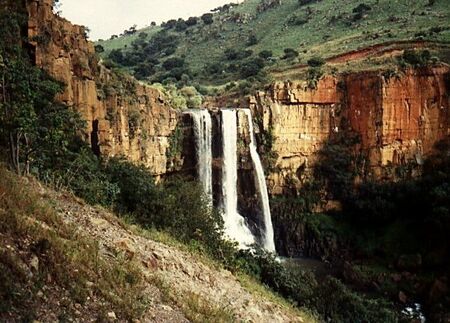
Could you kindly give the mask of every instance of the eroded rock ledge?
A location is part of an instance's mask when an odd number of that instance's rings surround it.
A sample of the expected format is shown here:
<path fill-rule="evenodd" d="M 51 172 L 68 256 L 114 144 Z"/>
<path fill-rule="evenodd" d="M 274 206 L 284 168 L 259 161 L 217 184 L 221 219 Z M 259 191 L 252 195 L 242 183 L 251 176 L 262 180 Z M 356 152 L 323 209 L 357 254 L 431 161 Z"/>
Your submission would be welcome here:
<path fill-rule="evenodd" d="M 394 176 L 391 172 L 393 168 L 410 164 L 420 165 L 433 150 L 435 144 L 450 135 L 449 90 L 450 67 L 446 66 L 407 70 L 395 77 L 387 78 L 380 72 L 363 72 L 335 77 L 327 76 L 320 80 L 315 90 L 308 89 L 305 82 L 276 82 L 265 92 L 260 92 L 250 100 L 250 106 L 263 121 L 261 130 L 272 131 L 275 138 L 273 149 L 278 155 L 273 170 L 268 177 L 269 185 L 272 194 L 281 194 L 302 185 L 302 176 L 314 166 L 318 155 L 324 145 L 340 135 L 347 136 L 356 135 L 359 141 L 354 145 L 355 155 L 361 156 L 362 162 L 361 176 L 356 180 L 361 180 L 369 178 L 395 180 Z"/>

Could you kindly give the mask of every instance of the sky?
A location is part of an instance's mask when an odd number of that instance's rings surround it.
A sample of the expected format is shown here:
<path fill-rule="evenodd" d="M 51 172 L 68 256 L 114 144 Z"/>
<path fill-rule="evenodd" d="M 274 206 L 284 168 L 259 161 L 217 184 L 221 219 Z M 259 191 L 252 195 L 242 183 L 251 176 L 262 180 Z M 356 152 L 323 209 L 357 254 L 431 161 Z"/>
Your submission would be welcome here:
<path fill-rule="evenodd" d="M 60 7 L 61 15 L 69 20 L 73 23 L 86 26 L 91 30 L 90 35 L 90 40 L 107 39 L 113 34 L 119 34 L 130 27 L 135 24 L 140 28 L 147 26 L 154 20 L 157 24 L 170 19 L 181 18 L 185 19 L 191 16 L 199 16 L 221 5 L 232 2 L 238 2 L 238 0 L 60 0 Z"/>

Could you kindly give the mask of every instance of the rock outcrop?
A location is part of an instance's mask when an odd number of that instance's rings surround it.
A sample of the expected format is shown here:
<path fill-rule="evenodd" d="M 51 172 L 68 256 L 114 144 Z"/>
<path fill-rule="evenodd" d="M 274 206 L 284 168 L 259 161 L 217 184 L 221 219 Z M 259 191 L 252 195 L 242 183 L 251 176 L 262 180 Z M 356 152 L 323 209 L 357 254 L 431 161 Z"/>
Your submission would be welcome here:
<path fill-rule="evenodd" d="M 355 73 L 337 77 L 328 76 L 320 80 L 315 90 L 308 89 L 305 83 L 297 82 L 275 83 L 268 91 L 259 93 L 250 100 L 250 107 L 260 116 L 263 131 L 271 131 L 275 138 L 273 149 L 279 156 L 268 178 L 271 194 L 281 194 L 290 190 L 292 186 L 301 187 L 303 174 L 313 167 L 318 154 L 326 143 L 340 134 L 356 134 L 360 141 L 353 148 L 363 161 L 362 177 L 366 178 L 395 180 L 392 168 L 410 165 L 421 165 L 423 161 L 433 150 L 435 144 L 450 135 L 449 88 L 450 67 L 444 66 L 438 67 L 407 70 L 397 77 L 387 78 L 380 72 L 367 72 Z"/>
<path fill-rule="evenodd" d="M 28 35 L 34 50 L 35 63 L 44 69 L 52 76 L 66 85 L 65 90 L 57 99 L 78 111 L 87 123 L 84 137 L 96 153 L 107 157 L 124 156 L 130 160 L 145 165 L 156 176 L 163 175 L 169 171 L 170 162 L 166 153 L 169 148 L 171 135 L 177 126 L 178 118 L 176 111 L 167 104 L 162 94 L 157 90 L 139 83 L 132 78 L 108 70 L 97 59 L 93 43 L 86 39 L 86 28 L 75 25 L 53 13 L 52 0 L 27 0 L 27 7 L 29 15 Z"/>
<path fill-rule="evenodd" d="M 354 145 L 355 154 L 362 160 L 360 178 L 393 179 L 392 169 L 413 164 L 420 165 L 433 148 L 434 144 L 450 134 L 449 87 L 450 69 L 447 65 L 433 68 L 410 69 L 395 77 L 387 78 L 380 72 L 363 72 L 337 76 L 326 76 L 319 81 L 315 90 L 308 89 L 306 82 L 276 82 L 265 92 L 260 92 L 249 101 L 258 122 L 256 130 L 269 132 L 275 140 L 271 149 L 277 158 L 267 175 L 271 194 L 283 194 L 301 186 L 317 159 L 318 154 L 327 142 L 339 135 L 356 134 L 360 141 Z M 96 153 L 108 157 L 123 155 L 131 161 L 144 164 L 155 176 L 161 176 L 181 167 L 194 167 L 193 152 L 184 151 L 179 154 L 185 156 L 185 160 L 173 159 L 170 147 L 180 116 L 177 111 L 171 108 L 158 90 L 142 84 L 130 77 L 108 70 L 98 61 L 93 44 L 86 39 L 84 27 L 74 25 L 53 13 L 52 0 L 27 0 L 29 17 L 28 32 L 34 52 L 35 62 L 58 80 L 66 84 L 65 92 L 59 95 L 59 100 L 76 109 L 87 122 L 86 130 L 83 135 Z"/>

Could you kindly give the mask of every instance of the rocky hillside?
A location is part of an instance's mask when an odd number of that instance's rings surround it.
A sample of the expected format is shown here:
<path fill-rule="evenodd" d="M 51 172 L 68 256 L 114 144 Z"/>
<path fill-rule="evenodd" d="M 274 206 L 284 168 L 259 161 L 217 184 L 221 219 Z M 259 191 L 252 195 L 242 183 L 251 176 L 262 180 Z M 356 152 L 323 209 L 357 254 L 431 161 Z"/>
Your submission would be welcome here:
<path fill-rule="evenodd" d="M 241 275 L 235 276 L 211 261 L 188 250 L 162 234 L 143 230 L 135 225 L 128 225 L 107 210 L 89 205 L 69 193 L 57 192 L 41 185 L 34 178 L 20 178 L 9 172 L 2 166 L 0 170 L 0 264 L 1 308 L 0 321 L 38 320 L 44 322 L 70 318 L 74 321 L 106 320 L 113 321 L 135 320 L 145 322 L 203 322 L 207 321 L 222 322 L 240 321 L 263 322 L 314 322 L 310 316 L 293 309 L 250 279 Z M 154 240 L 149 237 L 163 239 L 172 246 Z"/>
<path fill-rule="evenodd" d="M 200 17 L 187 20 L 171 20 L 160 26 L 155 26 L 136 31 L 127 31 L 118 38 L 98 42 L 104 57 L 108 57 L 140 78 L 160 82 L 166 79 L 176 79 L 176 81 L 219 85 L 232 81 L 264 76 L 260 69 L 271 71 L 301 63 L 305 65 L 310 58 L 317 57 L 327 58 L 380 44 L 407 41 L 425 40 L 435 43 L 441 43 L 450 41 L 449 16 L 450 8 L 448 2 L 444 0 L 432 1 L 424 0 L 412 2 L 404 0 L 392 2 L 387 0 L 347 1 L 247 0 L 239 5 L 226 5 Z"/>

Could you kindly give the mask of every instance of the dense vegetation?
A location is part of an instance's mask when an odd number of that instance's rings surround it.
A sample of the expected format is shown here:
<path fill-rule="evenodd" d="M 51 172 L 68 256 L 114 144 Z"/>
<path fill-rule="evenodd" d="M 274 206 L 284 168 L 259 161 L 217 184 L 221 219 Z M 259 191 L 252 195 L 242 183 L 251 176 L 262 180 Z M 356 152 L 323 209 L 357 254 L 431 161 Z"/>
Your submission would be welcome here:
<path fill-rule="evenodd" d="M 233 243 L 226 241 L 222 238 L 222 220 L 217 211 L 209 207 L 201 188 L 196 182 L 185 178 L 181 179 L 173 178 L 157 186 L 146 169 L 119 159 L 101 160 L 77 136 L 83 125 L 78 115 L 70 109 L 54 100 L 55 94 L 63 87 L 31 64 L 25 44 L 26 39 L 20 40 L 20 26 L 25 21 L 20 15 L 6 13 L 1 16 L 1 27 L 5 40 L 1 47 L 2 102 L 0 106 L 2 125 L 1 132 L 3 157 L 18 174 L 32 174 L 45 183 L 58 189 L 70 190 L 90 203 L 103 205 L 132 220 L 144 228 L 154 228 L 168 232 L 183 242 L 219 261 L 227 268 L 233 271 L 243 271 L 252 275 L 298 305 L 308 307 L 327 317 L 349 319 L 356 314 L 350 308 L 358 308 L 358 314 L 373 318 L 372 301 L 360 297 L 332 279 L 327 280 L 327 284 L 318 284 L 312 276 L 302 272 L 292 272 L 274 260 L 273 256 L 262 253 L 254 254 L 238 251 Z M 69 281 L 81 284 L 88 272 L 82 271 L 70 275 L 58 269 L 77 260 L 80 253 L 90 254 L 96 250 L 88 244 L 78 250 L 79 244 L 74 242 L 74 258 L 49 259 L 48 268 L 58 277 L 57 283 L 64 287 Z M 11 276 L 15 271 L 3 270 L 3 289 L 8 291 L 17 289 L 18 298 L 10 298 L 9 294 L 0 293 L 1 307 L 21 309 L 20 285 L 11 284 Z M 108 298 L 108 289 L 134 289 L 130 293 L 138 298 L 140 293 L 133 288 L 139 288 L 139 275 L 131 284 L 119 279 L 123 275 L 110 277 L 112 285 L 106 285 L 98 292 Z M 320 295 L 325 294 L 328 288 L 339 290 L 345 295 L 334 301 L 337 307 L 333 309 L 321 306 Z M 40 239 L 48 240 L 50 251 L 61 254 L 59 238 L 42 235 Z M 57 221 L 52 214 L 42 211 L 29 213 L 48 221 Z M 144 305 L 137 301 L 123 315 L 131 317 Z M 7 199 L 1 201 L 9 205 L 5 210 L 15 215 L 18 206 L 7 203 L 10 195 L 1 195 Z M 6 225 L 1 230 L 13 230 L 20 237 L 22 228 Z M 0 261 L 0 266 L 8 268 L 12 265 L 4 256 Z M 393 315 L 383 312 L 377 315 L 384 320 Z M 86 292 L 81 288 L 74 290 L 75 295 Z M 122 301 L 113 306 L 127 306 Z M 88 262 L 96 258 L 86 257 L 84 261 Z M 337 308 L 349 308 L 347 313 Z M 19 204 L 32 202 L 17 200 Z M 2 177 L 10 178 L 4 171 Z M 36 295 L 28 295 L 31 301 Z M 86 268 L 90 267 L 91 263 L 86 263 Z M 134 298 L 126 298 L 127 303 Z M 6 184 L 2 186 L 6 192 Z"/>
<path fill-rule="evenodd" d="M 0 74 L 1 78 L 0 109 L 0 144 L 4 158 L 18 174 L 32 174 L 45 183 L 59 189 L 70 190 L 90 203 L 103 205 L 147 228 L 155 228 L 167 232 L 220 262 L 229 270 L 246 272 L 297 304 L 314 310 L 323 318 L 330 321 L 352 321 L 391 322 L 397 319 L 391 305 L 378 298 L 363 296 L 335 278 L 327 277 L 320 281 L 310 274 L 277 262 L 272 256 L 260 251 L 253 253 L 237 251 L 234 245 L 222 238 L 223 223 L 217 211 L 209 207 L 200 186 L 191 179 L 172 178 L 157 186 L 146 169 L 120 159 L 101 160 L 77 137 L 84 126 L 78 114 L 53 99 L 63 86 L 32 65 L 21 30 L 27 19 L 16 12 L 4 12 L 0 18 Z M 318 240 L 332 236 L 349 243 L 367 259 L 385 258 L 392 263 L 402 255 L 419 252 L 425 265 L 433 269 L 448 266 L 445 256 L 449 248 L 446 234 L 450 229 L 449 181 L 450 165 L 447 146 L 438 147 L 442 153 L 429 160 L 420 179 L 409 177 L 412 170 L 409 166 L 391 170 L 399 175 L 396 185 L 370 182 L 350 190 L 359 169 L 358 156 L 351 156 L 352 147 L 359 139 L 348 136 L 324 145 L 314 178 L 296 198 L 286 220 L 299 222 L 308 221 Z M 201 103 L 199 92 L 205 91 L 196 81 L 247 79 L 239 84 L 229 83 L 229 87 L 237 87 L 244 92 L 254 83 L 266 81 L 264 67 L 272 64 L 274 55 L 283 61 L 306 60 L 311 74 L 310 86 L 314 87 L 322 72 L 323 59 L 321 49 L 306 53 L 297 48 L 269 46 L 270 41 L 257 32 L 245 35 L 245 31 L 263 16 L 269 21 L 286 9 L 300 8 L 302 13 L 312 11 L 309 17 L 289 17 L 290 26 L 307 26 L 331 5 L 324 1 L 297 1 L 280 5 L 278 1 L 248 1 L 242 7 L 220 7 L 216 15 L 207 14 L 198 19 L 168 21 L 152 35 L 138 34 L 130 49 L 105 51 L 115 63 L 132 69 L 138 78 L 177 84 L 181 89 L 171 86 L 163 89 L 171 92 L 172 104 L 182 107 L 198 107 Z M 200 52 L 186 46 L 186 39 L 193 41 L 200 31 L 207 31 L 199 46 L 209 46 L 215 37 L 222 39 L 216 28 L 223 28 L 223 33 L 234 32 L 235 25 L 242 26 L 246 39 L 240 46 L 225 46 L 223 52 L 212 47 L 211 60 L 204 60 L 208 65 L 199 65 Z M 346 14 L 336 18 L 337 34 L 370 26 L 371 20 L 384 18 L 375 15 L 375 5 L 340 5 Z M 10 283 L 14 274 L 6 257 L 0 257 L 2 271 L 1 288 L 8 293 L 0 293 L 1 306 L 7 307 L 22 302 L 21 291 L 16 299 L 7 292 L 16 288 Z M 342 213 L 321 215 L 311 221 L 313 208 L 324 197 L 340 200 L 344 207 Z M 399 63 L 418 66 L 432 59 L 425 51 L 420 54 L 406 52 Z M 78 260 L 77 256 L 55 259 L 64 252 L 57 249 L 47 265 L 51 268 L 59 269 Z M 62 285 L 70 284 L 65 275 L 76 281 L 84 281 L 89 272 L 73 273 L 55 272 Z M 139 285 L 139 276 L 132 284 L 112 276 L 112 289 L 126 290 Z M 414 4 L 427 14 L 446 5 L 438 1 L 429 6 L 424 3 Z M 95 248 L 89 244 L 84 248 L 72 237 L 71 249 L 94 254 Z M 11 216 L 17 214 L 17 206 L 8 204 L 10 194 L 5 199 L 2 192 L 1 198 Z M 0 223 L 2 229 L 22 234 L 20 226 L 10 226 Z M 28 216 L 42 217 L 44 221 L 54 220 L 45 213 L 31 212 Z M 446 29 L 431 33 L 433 39 L 447 34 Z M 273 140 L 269 132 L 264 140 L 269 151 Z M 342 234 L 341 227 L 332 221 L 336 218 L 341 219 L 346 231 Z M 318 40 L 305 37 L 305 46 Z M 229 34 L 223 41 L 238 41 Z M 282 31 L 293 37 L 287 26 Z M 19 200 L 18 204 L 26 204 L 28 200 Z M 356 39 L 372 43 L 364 37 Z M 107 288 L 99 293 L 108 294 Z M 129 34 L 137 34 L 132 28 Z M 120 303 L 115 306 L 128 306 Z"/>
<path fill-rule="evenodd" d="M 449 307 L 450 299 L 444 295 L 431 299 L 429 291 L 435 280 L 449 272 L 450 266 L 449 260 L 450 246 L 447 236 L 450 225 L 450 143 L 447 139 L 435 146 L 436 153 L 429 157 L 421 167 L 413 160 L 399 166 L 386 167 L 386 178 L 396 178 L 395 182 L 372 181 L 367 176 L 370 170 L 364 168 L 364 156 L 359 156 L 352 147 L 358 143 L 358 138 L 347 134 L 333 139 L 324 146 L 319 154 L 319 161 L 305 186 L 294 196 L 280 198 L 272 201 L 273 214 L 275 226 L 287 235 L 288 245 L 280 246 L 284 252 L 290 249 L 297 255 L 301 254 L 330 261 L 343 280 L 358 290 L 397 300 L 400 291 L 409 297 L 409 301 L 421 301 L 425 306 L 430 319 L 439 321 L 443 309 Z M 313 212 L 326 200 L 338 201 L 341 207 L 337 210 L 319 214 Z M 414 278 L 402 278 L 396 282 L 391 277 L 409 271 Z M 366 179 L 361 184 L 354 186 L 357 177 Z M 295 231 L 303 232 L 301 238 Z M 421 176 L 415 176 L 420 170 Z"/>
<path fill-rule="evenodd" d="M 181 85 L 192 84 L 198 88 L 202 85 L 217 85 L 229 83 L 229 87 L 250 87 L 245 80 L 252 84 L 267 82 L 266 70 L 275 67 L 287 66 L 297 63 L 306 63 L 315 57 L 325 58 L 359 48 L 390 41 L 411 40 L 450 41 L 450 31 L 448 22 L 449 4 L 444 0 L 433 1 L 423 0 L 412 3 L 408 1 L 369 0 L 364 2 L 356 1 L 304 1 L 248 0 L 239 5 L 225 5 L 199 18 L 171 20 L 159 26 L 153 26 L 137 31 L 133 34 L 97 43 L 104 49 L 103 56 L 128 69 L 139 78 L 153 82 L 175 82 Z"/>

